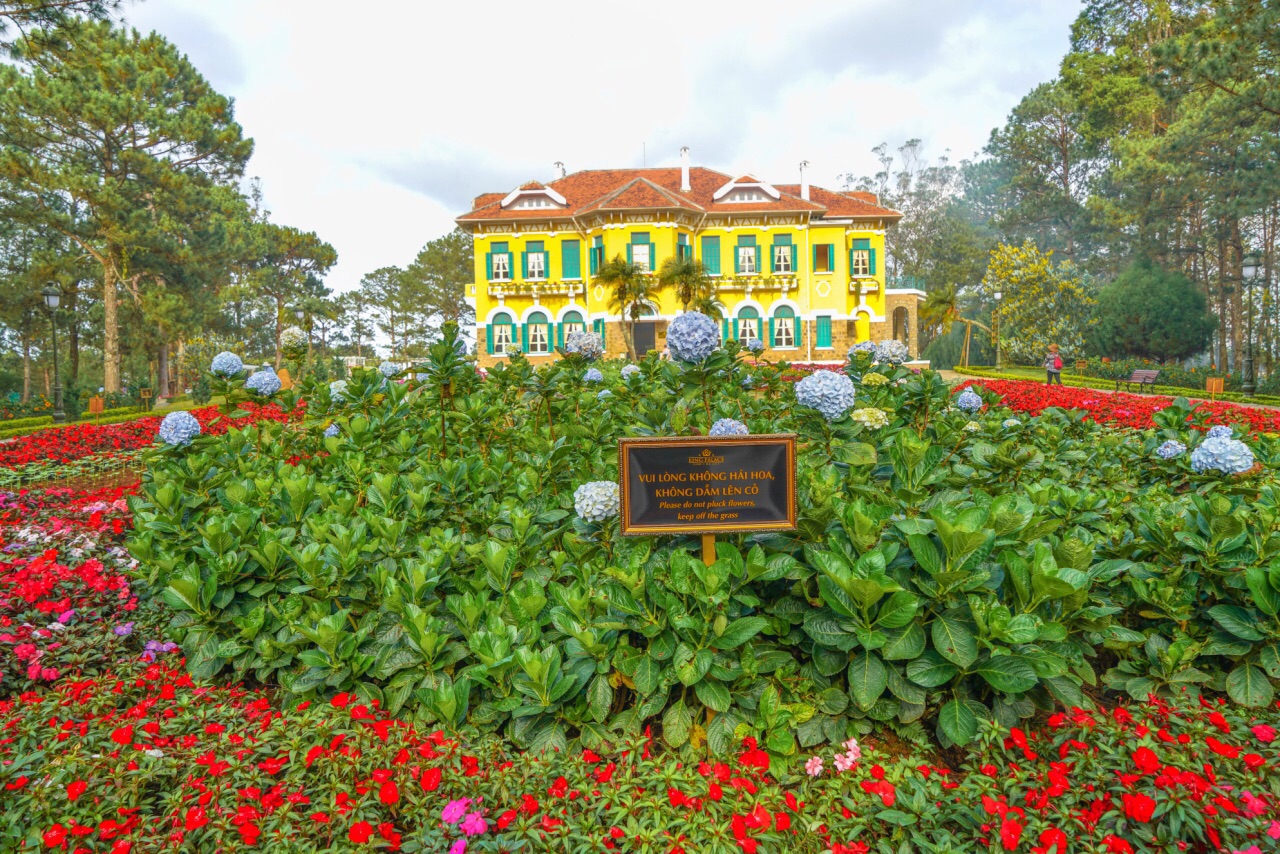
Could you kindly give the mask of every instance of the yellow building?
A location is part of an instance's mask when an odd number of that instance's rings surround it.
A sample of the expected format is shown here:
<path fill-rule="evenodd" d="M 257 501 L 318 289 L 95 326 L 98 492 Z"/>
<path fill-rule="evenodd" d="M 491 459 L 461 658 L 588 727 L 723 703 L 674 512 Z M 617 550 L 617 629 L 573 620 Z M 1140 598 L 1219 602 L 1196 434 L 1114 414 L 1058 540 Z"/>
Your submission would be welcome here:
<path fill-rule="evenodd" d="M 896 338 L 907 343 L 913 358 L 917 357 L 916 314 L 922 291 L 886 288 L 883 266 L 885 228 L 902 214 L 879 205 L 873 193 L 836 192 L 807 184 L 802 163 L 800 184 L 770 184 L 752 175 L 733 176 L 689 164 L 688 149 L 682 149 L 682 167 L 583 171 L 561 176 L 547 184 L 532 180 L 507 193 L 484 193 L 457 222 L 475 237 L 475 278 L 466 295 L 476 310 L 476 339 L 480 365 L 489 365 L 518 350 L 534 361 L 556 358 L 555 349 L 576 329 L 593 329 L 604 336 L 608 356 L 626 355 L 620 309 L 611 303 L 609 289 L 593 280 L 604 261 L 621 256 L 655 274 L 665 258 L 692 254 L 716 284 L 716 298 L 724 308 L 722 335 L 744 341 L 754 337 L 766 343 L 766 357 L 796 362 L 841 362 L 853 342 Z M 672 288 L 657 289 L 635 331 L 637 352 L 664 348 L 666 324 L 682 311 Z"/>

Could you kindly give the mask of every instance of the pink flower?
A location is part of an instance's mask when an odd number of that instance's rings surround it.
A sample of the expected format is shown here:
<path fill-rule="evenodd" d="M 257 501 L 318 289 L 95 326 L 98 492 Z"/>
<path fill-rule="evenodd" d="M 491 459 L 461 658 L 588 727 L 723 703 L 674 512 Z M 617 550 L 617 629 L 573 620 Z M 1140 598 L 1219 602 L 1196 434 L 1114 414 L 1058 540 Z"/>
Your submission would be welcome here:
<path fill-rule="evenodd" d="M 461 825 L 462 832 L 467 836 L 473 836 L 485 833 L 487 830 L 487 824 L 481 813 L 477 812 L 472 812 L 466 816 Z"/>
<path fill-rule="evenodd" d="M 42 668 L 40 674 L 42 679 L 49 681 L 56 680 L 59 674 L 58 670 L 54 668 Z"/>
<path fill-rule="evenodd" d="M 74 617 L 76 612 L 75 609 L 70 609 L 58 615 L 57 622 L 64 624 L 68 622 Z"/>
<path fill-rule="evenodd" d="M 1267 835 L 1271 838 L 1276 839 L 1280 839 L 1280 820 L 1273 821 L 1267 831 Z"/>
<path fill-rule="evenodd" d="M 1233 854 L 1262 854 L 1261 850 L 1255 844 L 1246 849 L 1233 850 Z"/>
<path fill-rule="evenodd" d="M 471 803 L 470 799 L 464 798 L 457 800 L 451 801 L 442 809 L 442 820 L 446 823 L 452 825 L 456 824 L 463 819 L 468 807 Z"/>
<path fill-rule="evenodd" d="M 855 762 L 861 758 L 862 754 L 860 746 L 855 738 L 851 738 L 843 744 L 846 750 L 846 755 Z"/>
<path fill-rule="evenodd" d="M 1264 724 L 1257 724 L 1252 729 L 1253 734 L 1259 741 L 1270 744 L 1276 737 L 1276 730 L 1271 726 Z"/>
<path fill-rule="evenodd" d="M 467 847 L 467 840 L 464 838 L 457 840 L 451 847 L 448 854 L 464 854 Z"/>
<path fill-rule="evenodd" d="M 38 649 L 34 644 L 24 643 L 16 646 L 13 650 L 15 656 L 21 661 L 26 661 L 32 658 L 38 657 Z"/>
<path fill-rule="evenodd" d="M 843 772 L 849 770 L 855 766 L 858 760 L 854 758 L 848 753 L 838 754 L 835 758 L 835 765 L 838 772 Z"/>
<path fill-rule="evenodd" d="M 1241 792 L 1241 799 L 1247 810 L 1255 815 L 1260 815 L 1265 814 L 1268 810 L 1268 804 L 1264 799 L 1257 796 L 1248 791 Z"/>

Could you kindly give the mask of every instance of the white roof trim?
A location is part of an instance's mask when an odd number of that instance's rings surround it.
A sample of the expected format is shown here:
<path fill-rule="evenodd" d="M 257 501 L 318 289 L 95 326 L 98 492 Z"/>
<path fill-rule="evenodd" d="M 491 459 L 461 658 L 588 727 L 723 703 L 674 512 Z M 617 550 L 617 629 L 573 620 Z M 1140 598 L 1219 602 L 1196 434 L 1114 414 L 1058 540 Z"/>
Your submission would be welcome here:
<path fill-rule="evenodd" d="M 510 193 L 502 200 L 501 205 L 504 209 L 508 207 L 520 197 L 526 195 L 545 195 L 561 206 L 567 206 L 567 200 L 560 194 L 551 187 L 547 186 L 540 189 L 531 189 L 525 190 L 518 187 Z"/>
<path fill-rule="evenodd" d="M 752 173 L 748 173 L 742 177 L 753 178 L 753 182 L 736 183 L 736 180 L 732 180 L 721 187 L 713 194 L 713 200 L 718 201 L 736 189 L 749 188 L 759 189 L 775 200 L 780 200 L 781 193 L 771 185 L 758 179 Z"/>

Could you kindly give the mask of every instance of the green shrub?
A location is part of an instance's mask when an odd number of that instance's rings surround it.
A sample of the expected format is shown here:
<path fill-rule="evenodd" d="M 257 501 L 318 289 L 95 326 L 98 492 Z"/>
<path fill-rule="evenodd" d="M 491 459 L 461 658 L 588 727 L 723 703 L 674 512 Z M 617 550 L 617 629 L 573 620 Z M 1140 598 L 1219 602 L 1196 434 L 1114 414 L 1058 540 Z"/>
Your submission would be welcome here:
<path fill-rule="evenodd" d="M 1158 430 L 1118 431 L 1054 410 L 1015 428 L 1003 426 L 1008 410 L 972 417 L 951 407 L 949 389 L 935 373 L 883 368 L 889 384 L 859 387 L 859 402 L 888 411 L 890 425 L 875 431 L 847 418 L 831 423 L 799 404 L 776 366 L 748 367 L 733 347 L 690 369 L 649 356 L 637 377 L 607 381 L 610 397 L 582 379 L 587 366 L 568 359 L 535 370 L 519 356 L 479 378 L 447 341 L 432 347 L 423 383 L 386 382 L 374 371 L 357 372 L 340 403 L 318 382 L 307 388 L 307 418 L 298 425 L 266 424 L 149 454 L 150 469 L 134 506 L 139 577 L 176 612 L 173 627 L 196 677 L 222 672 L 279 685 L 298 697 L 351 690 L 395 713 L 405 707 L 453 731 L 465 725 L 502 730 L 521 746 L 602 746 L 659 721 L 668 746 L 706 742 L 721 755 L 748 734 L 782 757 L 885 724 L 918 739 L 927 720 L 944 744 L 970 742 L 985 718 L 1012 724 L 1062 704 L 1082 705 L 1112 659 L 1144 660 L 1148 638 L 1190 638 L 1210 686 L 1254 705 L 1267 693 L 1253 678 L 1271 665 L 1268 629 L 1230 640 L 1232 628 L 1257 620 L 1242 570 L 1280 554 L 1272 468 L 1244 484 L 1192 473 L 1185 457 L 1166 464 L 1152 453 L 1166 438 L 1196 444 L 1185 407 L 1160 412 Z M 757 434 L 793 431 L 799 435 L 799 523 L 794 535 L 725 536 L 710 567 L 688 553 L 697 538 L 618 538 L 615 521 L 591 525 L 574 516 L 573 490 L 586 481 L 616 479 L 617 437 L 703 432 L 721 416 L 743 419 Z M 1185 586 L 1202 591 L 1199 600 L 1163 611 L 1148 602 Z M 1277 445 L 1262 438 L 1254 451 L 1272 467 Z M 1248 612 L 1224 626 L 1220 604 Z M 1235 539 L 1239 523 L 1249 532 L 1246 548 Z M 1135 495 L 1152 517 L 1137 516 Z"/>

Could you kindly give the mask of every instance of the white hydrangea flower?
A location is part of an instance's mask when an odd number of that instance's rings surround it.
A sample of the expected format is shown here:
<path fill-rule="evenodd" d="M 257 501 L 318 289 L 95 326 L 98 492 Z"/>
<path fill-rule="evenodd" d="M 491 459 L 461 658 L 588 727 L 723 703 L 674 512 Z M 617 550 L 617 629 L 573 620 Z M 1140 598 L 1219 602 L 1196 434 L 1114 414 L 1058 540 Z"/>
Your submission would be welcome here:
<path fill-rule="evenodd" d="M 604 352 L 604 343 L 600 335 L 593 332 L 583 331 L 576 331 L 569 334 L 565 339 L 564 352 L 578 354 L 590 361 L 594 361 L 602 356 Z"/>
<path fill-rule="evenodd" d="M 850 416 L 851 420 L 862 424 L 868 428 L 874 430 L 880 429 L 886 426 L 891 422 L 888 413 L 881 409 L 872 407 L 868 407 L 854 410 Z"/>
<path fill-rule="evenodd" d="M 307 336 L 305 332 L 296 326 L 289 326 L 281 331 L 281 347 L 294 348 L 305 347 L 307 343 Z"/>
<path fill-rule="evenodd" d="M 588 522 L 602 522 L 618 514 L 620 506 L 620 492 L 618 484 L 612 481 L 596 481 L 583 484 L 576 489 L 574 495 L 575 511 L 579 517 Z"/>
<path fill-rule="evenodd" d="M 878 387 L 886 385 L 890 382 L 884 375 L 872 372 L 864 375 L 861 381 L 863 385 L 870 387 Z"/>

